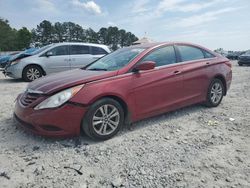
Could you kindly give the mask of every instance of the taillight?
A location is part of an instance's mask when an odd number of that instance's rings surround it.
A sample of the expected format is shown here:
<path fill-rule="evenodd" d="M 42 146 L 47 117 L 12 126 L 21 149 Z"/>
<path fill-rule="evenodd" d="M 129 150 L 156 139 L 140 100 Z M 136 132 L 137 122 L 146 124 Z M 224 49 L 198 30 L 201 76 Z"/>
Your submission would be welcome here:
<path fill-rule="evenodd" d="M 230 61 L 226 61 L 225 64 L 231 68 L 232 66 L 231 62 Z"/>

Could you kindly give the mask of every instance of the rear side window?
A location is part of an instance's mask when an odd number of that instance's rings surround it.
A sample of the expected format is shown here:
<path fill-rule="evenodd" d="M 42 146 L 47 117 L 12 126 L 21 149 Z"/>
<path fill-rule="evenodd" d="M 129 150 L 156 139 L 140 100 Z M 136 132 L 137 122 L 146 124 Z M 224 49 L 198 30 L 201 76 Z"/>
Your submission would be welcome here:
<path fill-rule="evenodd" d="M 70 48 L 70 54 L 73 55 L 90 54 L 90 51 L 89 46 L 81 45 L 71 45 Z"/>
<path fill-rule="evenodd" d="M 203 50 L 203 51 L 205 58 L 211 58 L 216 57 L 214 55 L 209 52 L 205 50 Z"/>
<path fill-rule="evenodd" d="M 99 47 L 95 47 L 94 46 L 90 47 L 92 48 L 92 55 L 104 55 L 108 54 L 105 50 Z"/>
<path fill-rule="evenodd" d="M 67 45 L 62 45 L 64 46 L 59 46 L 52 49 L 47 52 L 47 53 L 50 52 L 52 53 L 52 56 L 69 55 L 69 50 Z"/>
<path fill-rule="evenodd" d="M 173 46 L 168 46 L 166 47 L 162 47 L 164 48 L 157 49 L 144 57 L 141 61 L 141 62 L 146 61 L 154 61 L 156 63 L 156 67 L 176 63 L 176 58 L 175 51 Z"/>
<path fill-rule="evenodd" d="M 188 61 L 195 60 L 204 59 L 204 55 L 201 49 L 195 47 L 189 46 L 180 45 L 182 46 L 178 46 L 179 51 L 181 56 L 182 61 Z"/>

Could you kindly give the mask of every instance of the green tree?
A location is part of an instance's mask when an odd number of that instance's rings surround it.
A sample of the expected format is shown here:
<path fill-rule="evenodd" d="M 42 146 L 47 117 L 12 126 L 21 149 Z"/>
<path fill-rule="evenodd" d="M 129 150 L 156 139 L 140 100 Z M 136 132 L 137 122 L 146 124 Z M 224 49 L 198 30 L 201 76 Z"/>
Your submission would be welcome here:
<path fill-rule="evenodd" d="M 94 43 L 98 43 L 98 35 L 93 29 L 89 28 L 86 30 L 86 42 Z"/>
<path fill-rule="evenodd" d="M 8 20 L 5 20 L 0 18 L 0 51 L 4 51 L 17 50 L 16 43 L 16 30 L 11 28 L 8 22 Z"/>
<path fill-rule="evenodd" d="M 16 47 L 20 50 L 25 49 L 29 47 L 31 42 L 31 38 L 32 36 L 30 31 L 25 27 L 23 27 L 23 28 L 17 31 L 16 38 Z"/>
<path fill-rule="evenodd" d="M 65 29 L 64 25 L 59 22 L 56 22 L 54 25 L 54 34 L 53 41 L 56 42 L 61 42 L 65 41 L 66 27 Z"/>
<path fill-rule="evenodd" d="M 103 44 L 107 44 L 108 42 L 108 32 L 107 28 L 103 28 L 103 27 L 98 31 L 97 35 L 98 34 L 99 43 Z"/>
<path fill-rule="evenodd" d="M 44 20 L 39 25 L 38 24 L 36 29 L 32 31 L 33 37 L 33 41 L 37 43 L 39 45 L 45 45 L 50 44 L 54 42 L 54 28 L 50 21 Z"/>
<path fill-rule="evenodd" d="M 82 41 L 86 39 L 84 30 L 83 29 L 81 26 L 72 22 L 64 22 L 62 25 L 62 30 L 64 38 L 64 41 L 71 42 L 78 42 Z"/>

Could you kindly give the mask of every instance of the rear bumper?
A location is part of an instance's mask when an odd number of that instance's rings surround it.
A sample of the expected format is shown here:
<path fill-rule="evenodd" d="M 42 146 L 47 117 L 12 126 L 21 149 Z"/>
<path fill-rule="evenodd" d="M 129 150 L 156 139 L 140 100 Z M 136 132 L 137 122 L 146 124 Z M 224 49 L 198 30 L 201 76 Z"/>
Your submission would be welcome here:
<path fill-rule="evenodd" d="M 31 108 L 24 107 L 20 102 L 18 99 L 15 105 L 14 118 L 19 125 L 26 130 L 35 134 L 48 137 L 57 137 L 64 138 L 69 137 L 76 136 L 80 134 L 80 130 L 82 119 L 87 109 L 81 106 L 66 103 L 66 104 L 58 108 L 53 109 L 35 110 Z"/>
<path fill-rule="evenodd" d="M 226 75 L 226 85 L 227 89 L 226 87 L 226 94 L 227 92 L 230 88 L 232 80 L 232 70 L 230 70 Z"/>

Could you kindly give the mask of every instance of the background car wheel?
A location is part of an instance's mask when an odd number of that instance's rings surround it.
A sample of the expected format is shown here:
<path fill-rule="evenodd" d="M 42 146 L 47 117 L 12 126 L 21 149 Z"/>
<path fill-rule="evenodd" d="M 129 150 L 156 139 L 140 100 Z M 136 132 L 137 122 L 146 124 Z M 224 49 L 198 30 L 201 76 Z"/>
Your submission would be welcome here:
<path fill-rule="evenodd" d="M 42 77 L 43 73 L 42 75 L 43 71 L 42 70 L 39 66 L 33 65 L 29 65 L 31 66 L 28 66 L 24 69 L 23 74 L 23 79 L 28 82 L 30 82 L 41 77 Z"/>
<path fill-rule="evenodd" d="M 85 116 L 82 123 L 82 128 L 85 133 L 90 137 L 94 139 L 103 140 L 109 139 L 110 138 L 114 136 L 120 129 L 124 122 L 124 111 L 120 103 L 113 99 L 109 98 L 104 98 L 100 100 L 99 100 L 92 105 L 91 106 Z"/>
<path fill-rule="evenodd" d="M 240 65 L 238 66 L 242 66 L 244 64 L 241 63 L 237 63 Z"/>
<path fill-rule="evenodd" d="M 209 107 L 215 107 L 219 105 L 220 104 L 224 94 L 225 90 L 225 88 L 221 80 L 219 79 L 214 79 L 211 83 L 208 89 L 206 104 Z"/>

